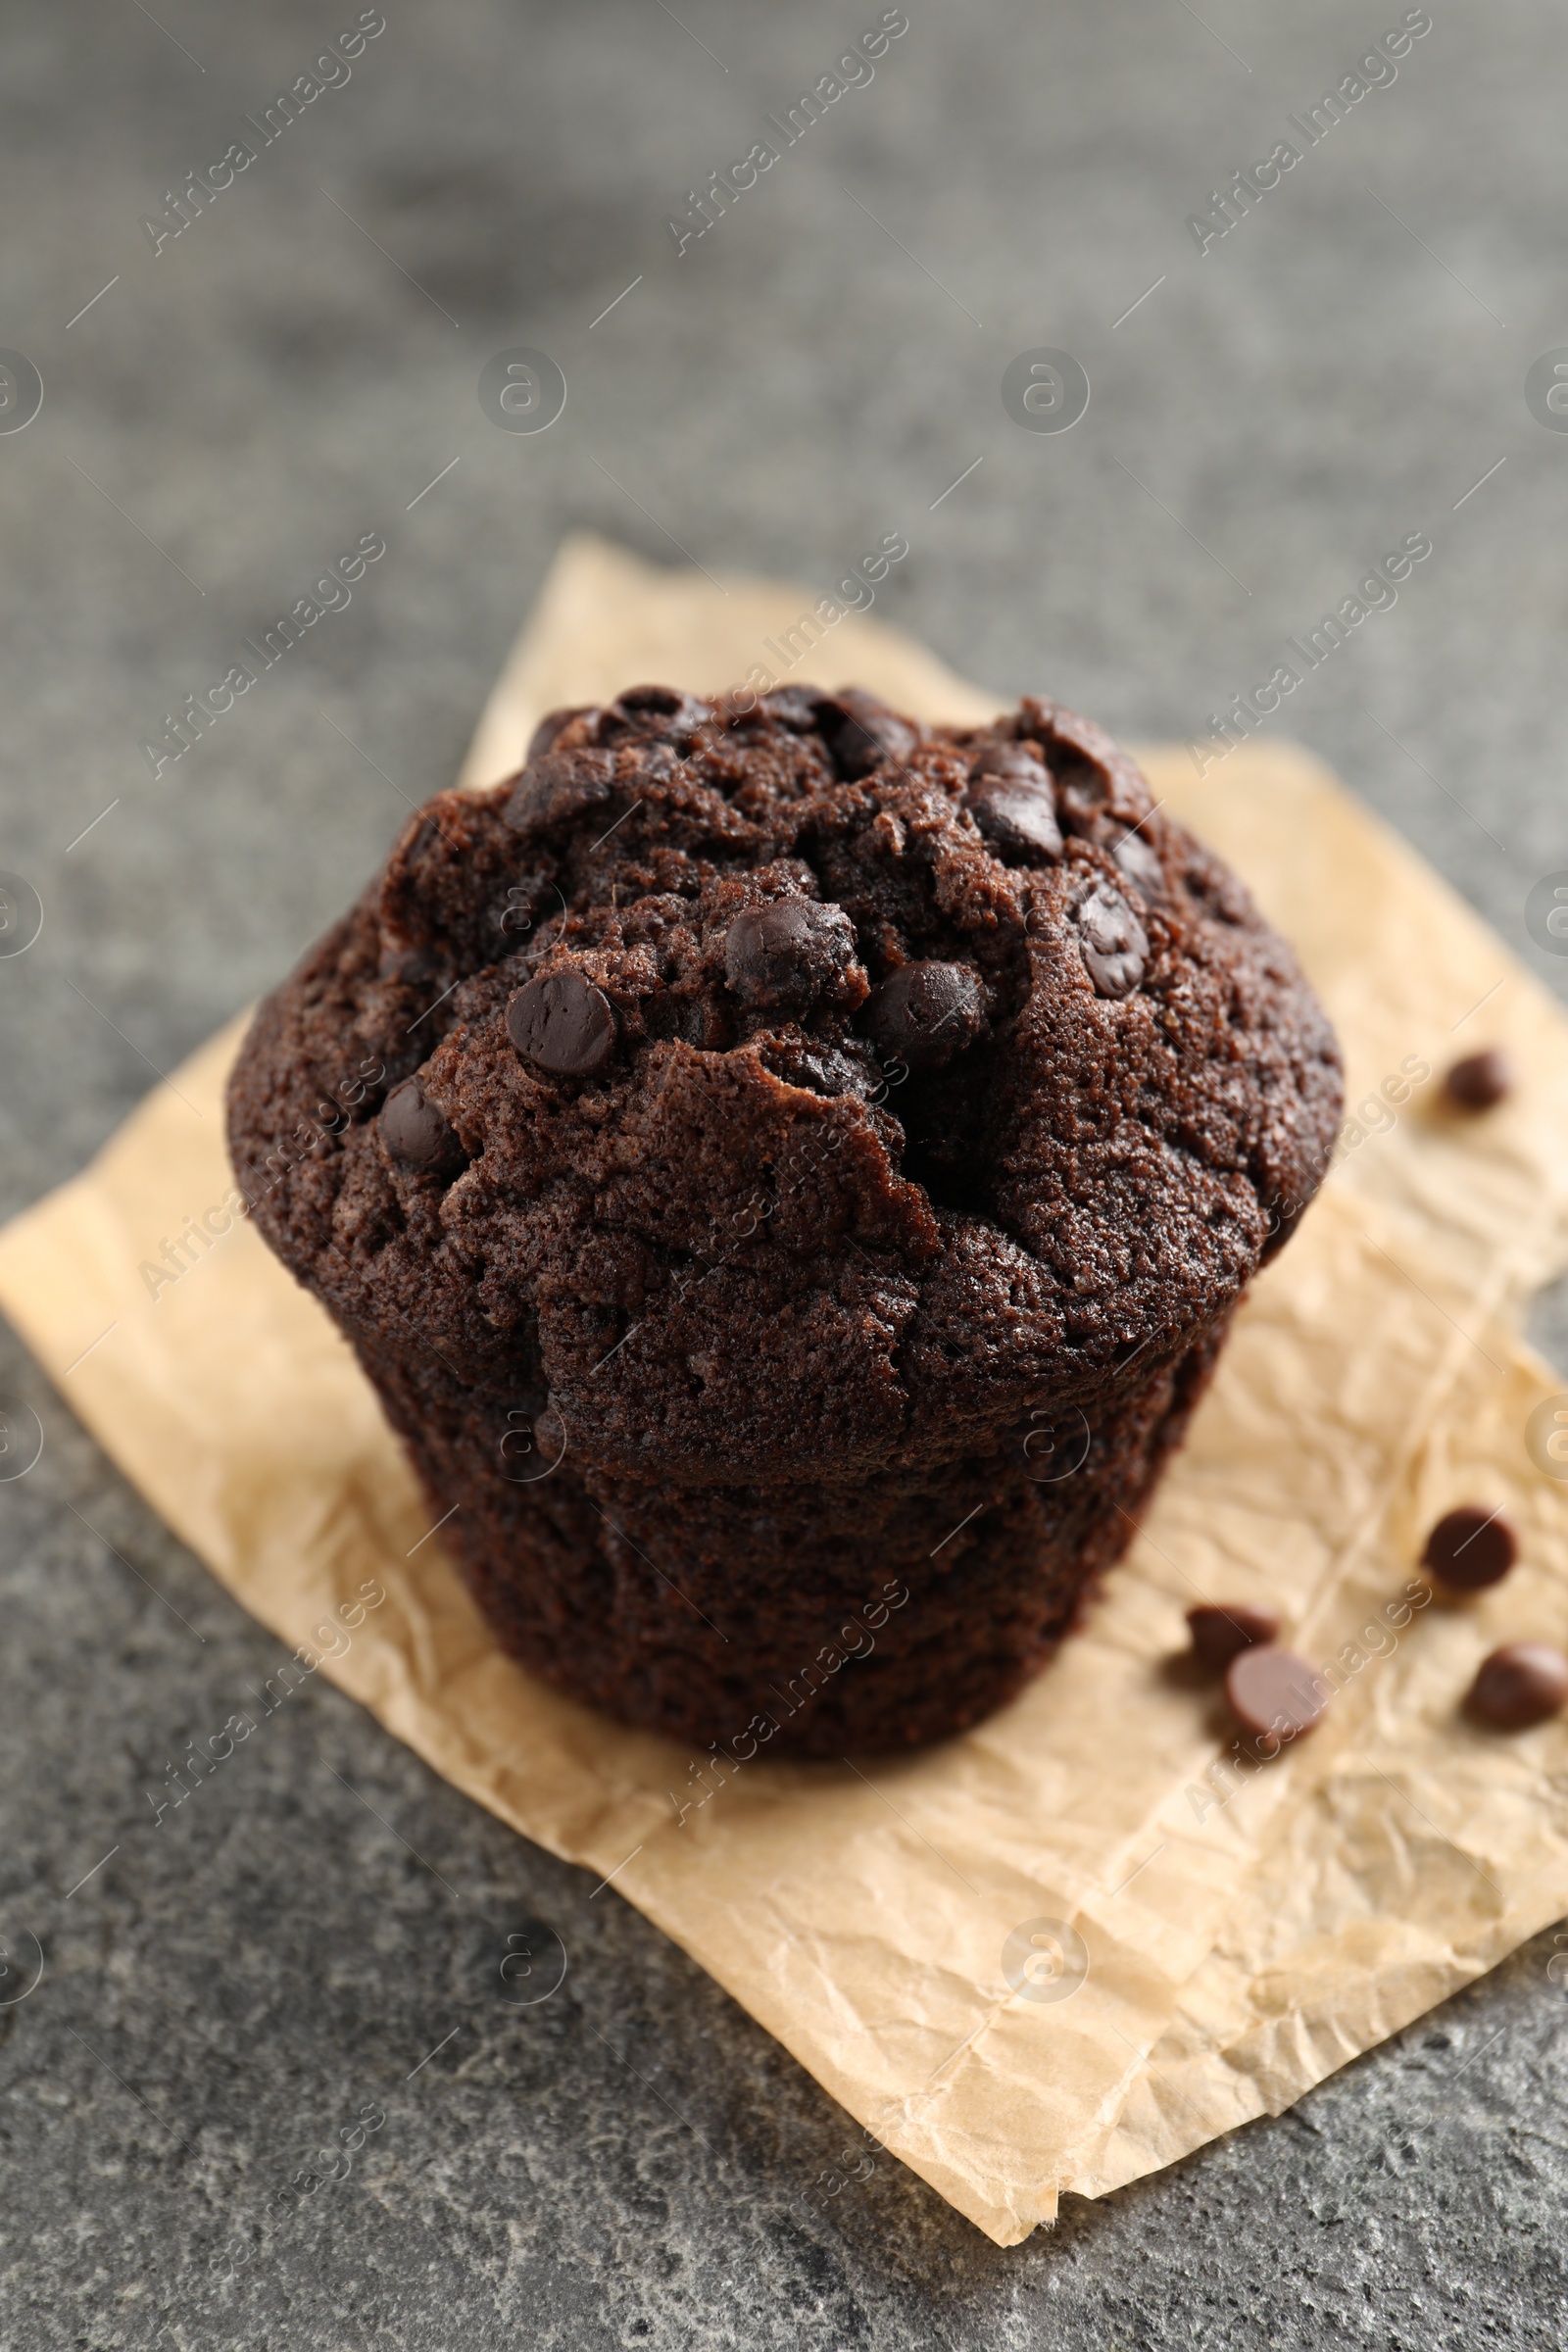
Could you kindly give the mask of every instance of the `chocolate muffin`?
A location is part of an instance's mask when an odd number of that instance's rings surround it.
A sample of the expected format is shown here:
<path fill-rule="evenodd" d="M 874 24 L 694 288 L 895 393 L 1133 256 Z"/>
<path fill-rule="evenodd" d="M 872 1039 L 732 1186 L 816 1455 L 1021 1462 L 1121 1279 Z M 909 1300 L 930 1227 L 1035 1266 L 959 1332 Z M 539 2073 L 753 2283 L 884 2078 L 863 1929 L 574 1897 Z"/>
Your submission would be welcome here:
<path fill-rule="evenodd" d="M 902 1747 L 970 1726 L 1015 1692 L 1062 1639 L 1096 1577 L 1120 1554 L 1212 1368 L 1239 1297 L 1317 1188 L 1341 1113 L 1341 1062 L 1332 1030 L 1293 957 L 1223 864 L 1155 808 L 1139 770 L 1096 725 L 1035 698 L 989 728 L 926 730 L 860 692 L 796 688 L 710 703 L 653 685 L 544 720 L 514 780 L 482 795 L 438 794 L 408 823 L 384 872 L 260 1010 L 231 1079 L 230 1144 L 259 1229 L 352 1341 L 498 1640 L 538 1676 L 623 1720 L 731 1757 Z"/>

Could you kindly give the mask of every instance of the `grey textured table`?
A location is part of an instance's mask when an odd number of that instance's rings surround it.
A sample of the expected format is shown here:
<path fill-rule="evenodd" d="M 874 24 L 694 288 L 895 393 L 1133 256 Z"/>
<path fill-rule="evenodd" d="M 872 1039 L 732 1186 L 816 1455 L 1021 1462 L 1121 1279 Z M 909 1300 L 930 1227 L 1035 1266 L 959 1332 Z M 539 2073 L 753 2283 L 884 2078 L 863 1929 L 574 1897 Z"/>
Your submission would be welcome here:
<path fill-rule="evenodd" d="M 584 521 L 654 556 L 829 581 L 884 531 L 910 540 L 879 605 L 1002 696 L 1042 687 L 1131 735 L 1192 737 L 1405 534 L 1428 532 L 1434 553 L 1271 719 L 1319 748 L 1559 988 L 1568 969 L 1526 936 L 1529 886 L 1568 860 L 1561 653 L 1568 441 L 1526 406 L 1526 369 L 1560 343 L 1568 25 L 1544 0 L 1433 0 L 1432 26 L 1310 146 L 1285 121 L 1352 73 L 1385 19 L 1348 6 L 1147 0 L 1031 12 L 908 0 L 909 28 L 790 146 L 767 127 L 881 13 L 642 0 L 402 5 L 289 121 L 265 111 L 358 15 L 285 0 L 243 13 L 204 0 L 13 0 L 3 26 L 3 344 L 41 372 L 42 412 L 0 442 L 9 692 L 0 861 L 39 893 L 43 935 L 0 969 L 6 1210 L 70 1176 L 160 1074 L 281 972 L 369 872 L 409 803 L 444 782 L 562 532 Z M 332 1690 L 315 1684 L 182 1812 L 154 1829 L 145 1791 L 274 1664 L 276 1647 L 154 1522 L 9 1337 L 0 1377 L 44 1422 L 38 1467 L 0 1489 L 5 1635 L 3 1929 L 12 1969 L 41 1939 L 45 1980 L 0 2015 L 6 2347 L 896 2346 L 1547 2345 L 1563 2340 L 1564 2007 L 1548 1937 L 1300 2104 L 1001 2254 L 890 2159 L 817 2215 L 802 2197 L 845 2143 L 846 2122 L 777 2047 L 637 1915 L 463 1801 Z M 365 531 L 388 553 L 240 702 L 156 775 L 141 747 Z M 483 364 L 517 345 L 548 352 L 570 394 L 548 432 L 500 431 L 475 397 Z M 1006 364 L 1043 346 L 1071 352 L 1094 390 L 1071 431 L 1020 429 L 999 397 Z M 679 255 L 665 222 L 691 189 L 771 137 L 779 160 Z M 548 1929 L 571 1954 L 556 1997 L 518 2008 L 496 1974 L 509 1935 Z M 1302 157 L 1201 252 L 1187 218 L 1285 138 Z M 368 2105 L 385 2117 L 344 2180 L 303 2188 L 314 2151 Z M 171 203 L 239 140 L 255 152 L 228 187 Z M 0 428 L 23 418 L 29 377 L 12 365 Z"/>

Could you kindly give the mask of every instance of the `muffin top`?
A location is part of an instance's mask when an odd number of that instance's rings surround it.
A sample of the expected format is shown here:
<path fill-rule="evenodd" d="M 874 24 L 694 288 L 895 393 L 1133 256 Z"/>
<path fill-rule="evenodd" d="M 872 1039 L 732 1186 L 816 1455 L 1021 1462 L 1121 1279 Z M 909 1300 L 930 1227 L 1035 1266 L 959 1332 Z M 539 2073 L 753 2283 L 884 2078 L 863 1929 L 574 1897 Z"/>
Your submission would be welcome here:
<path fill-rule="evenodd" d="M 550 714 L 516 778 L 483 795 L 440 793 L 410 820 L 382 875 L 261 1009 L 230 1084 L 235 1170 L 266 1239 L 368 1352 L 436 1356 L 490 1406 L 555 1412 L 583 1466 L 723 1483 L 824 1477 L 993 1449 L 1039 1411 L 1108 1404 L 1224 1313 L 1317 1188 L 1341 1112 L 1341 1063 L 1332 1030 L 1292 956 L 1225 866 L 1153 805 L 1142 774 L 1098 726 L 1035 698 L 988 728 L 925 729 L 859 691 L 797 687 L 716 703 L 647 685 L 605 707 Z"/>

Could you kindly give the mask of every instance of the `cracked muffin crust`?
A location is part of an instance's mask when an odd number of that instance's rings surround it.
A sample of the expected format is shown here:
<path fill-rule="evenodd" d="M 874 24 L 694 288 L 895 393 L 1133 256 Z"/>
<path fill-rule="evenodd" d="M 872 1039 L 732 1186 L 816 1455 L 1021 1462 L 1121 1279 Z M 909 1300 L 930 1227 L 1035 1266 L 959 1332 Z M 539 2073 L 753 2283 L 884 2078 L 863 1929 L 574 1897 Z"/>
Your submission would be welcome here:
<path fill-rule="evenodd" d="M 1096 1572 L 1116 1555 L 1189 1412 L 1242 1289 L 1316 1190 L 1341 1111 L 1338 1047 L 1293 957 L 1223 864 L 1152 805 L 1145 779 L 1097 726 L 1034 698 L 989 728 L 925 730 L 860 692 L 789 688 L 725 704 L 650 686 L 542 722 L 519 776 L 486 795 L 438 794 L 410 821 L 382 876 L 260 1010 L 230 1086 L 235 1168 L 264 1237 L 347 1332 L 410 1449 L 445 1533 L 504 1642 L 539 1674 L 633 1722 L 708 1744 L 744 1734 L 808 1753 L 930 1739 L 976 1720 L 1044 1661 Z M 840 1620 L 885 1589 L 902 1592 L 867 1649 L 848 1653 Z"/>

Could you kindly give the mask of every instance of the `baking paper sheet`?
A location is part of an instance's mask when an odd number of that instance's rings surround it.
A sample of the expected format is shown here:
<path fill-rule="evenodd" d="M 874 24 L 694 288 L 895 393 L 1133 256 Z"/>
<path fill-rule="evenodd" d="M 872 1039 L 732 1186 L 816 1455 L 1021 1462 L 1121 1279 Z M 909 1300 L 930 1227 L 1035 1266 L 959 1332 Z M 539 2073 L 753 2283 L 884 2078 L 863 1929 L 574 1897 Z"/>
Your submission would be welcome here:
<path fill-rule="evenodd" d="M 241 1601 L 452 1782 L 548 1848 L 608 1878 L 764 2024 L 868 2130 L 1001 2244 L 1017 2242 L 1069 2192 L 1098 2195 L 1300 2093 L 1568 1910 L 1568 1722 L 1506 1737 L 1473 1730 L 1456 1710 L 1481 1655 L 1501 1639 L 1568 1636 L 1568 1491 L 1533 1423 L 1563 1385 L 1516 1337 L 1530 1292 L 1568 1260 L 1568 1025 L 1549 998 L 1420 861 L 1299 751 L 1257 743 L 1200 779 L 1184 752 L 1143 755 L 1157 796 L 1230 858 L 1298 948 L 1337 1021 L 1350 1063 L 1351 1144 L 1291 1246 L 1256 1283 L 1184 1453 L 1084 1629 L 1022 1698 L 970 1736 L 909 1760 L 718 1769 L 544 1690 L 493 1648 L 346 1345 L 242 1222 L 153 1298 L 139 1266 L 228 1194 L 220 1091 L 244 1022 L 226 1029 L 143 1104 L 86 1172 L 0 1234 L 0 1300 L 74 1409 L 142 1493 Z M 568 542 L 477 732 L 465 783 L 509 773 L 541 710 L 651 678 L 704 691 L 736 684 L 815 600 L 805 589 L 662 572 L 591 539 Z M 1320 1732 L 1262 1771 L 1238 1773 L 1216 1690 L 1182 1666 L 1183 1612 L 1199 1596 L 1277 1606 L 1298 1647 L 1344 1684 Z M 831 686 L 855 679 L 928 719 L 989 717 L 997 704 L 871 616 L 838 621 L 792 674 Z M 1508 1506 L 1525 1537 L 1520 1568 L 1477 1604 L 1430 1602 L 1412 1568 L 1431 1518 L 1470 1496 Z M 1437 1077 L 1457 1052 L 1503 1044 L 1524 1073 L 1517 1096 L 1480 1120 L 1444 1111 Z M 368 1582 L 387 1592 L 334 1660 L 317 1631 Z"/>

